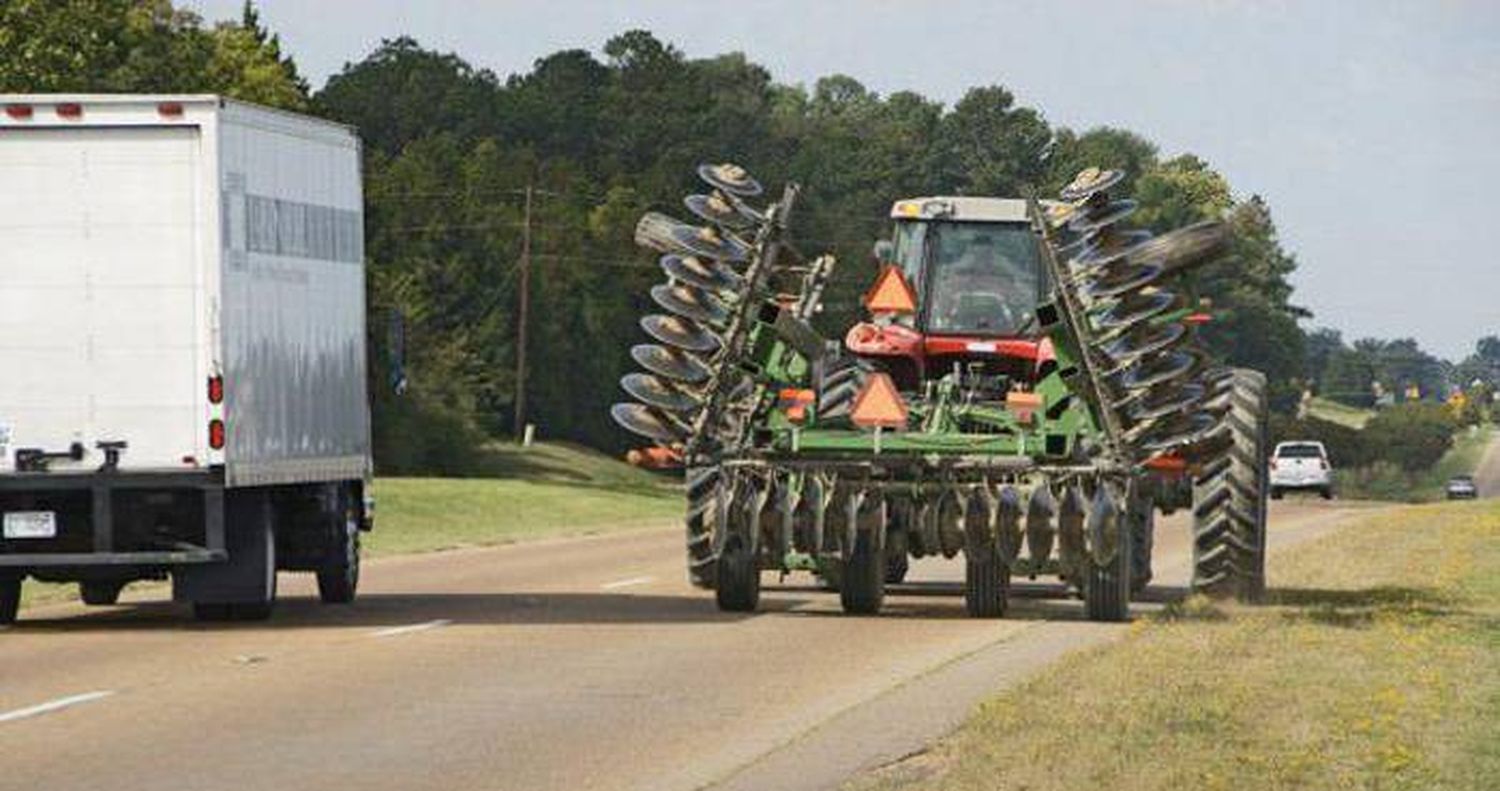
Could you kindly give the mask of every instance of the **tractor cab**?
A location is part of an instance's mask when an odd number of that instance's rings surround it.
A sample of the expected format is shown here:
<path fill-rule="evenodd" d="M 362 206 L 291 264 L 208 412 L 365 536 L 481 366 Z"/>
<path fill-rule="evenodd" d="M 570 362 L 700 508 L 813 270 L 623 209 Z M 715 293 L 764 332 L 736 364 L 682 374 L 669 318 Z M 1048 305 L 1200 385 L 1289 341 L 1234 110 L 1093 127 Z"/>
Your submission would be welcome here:
<path fill-rule="evenodd" d="M 921 382 L 959 370 L 963 375 L 1002 378 L 1008 383 L 1035 381 L 1038 365 L 1051 355 L 1037 328 L 1036 309 L 1049 288 L 1025 201 L 982 197 L 929 197 L 897 201 L 890 212 L 894 223 L 892 238 L 875 245 L 882 272 L 864 301 L 872 319 L 854 326 L 846 337 L 846 346 L 857 355 L 879 360 L 902 390 L 917 390 Z"/>

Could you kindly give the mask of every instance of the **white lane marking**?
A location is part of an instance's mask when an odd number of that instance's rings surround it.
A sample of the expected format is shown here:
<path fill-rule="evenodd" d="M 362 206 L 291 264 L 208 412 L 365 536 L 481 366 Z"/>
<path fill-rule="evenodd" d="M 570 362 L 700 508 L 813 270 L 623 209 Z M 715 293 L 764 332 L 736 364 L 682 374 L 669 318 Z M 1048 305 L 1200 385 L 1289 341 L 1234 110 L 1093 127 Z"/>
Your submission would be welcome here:
<path fill-rule="evenodd" d="M 449 625 L 453 622 L 448 619 L 439 619 L 421 623 L 383 629 L 373 632 L 372 637 L 381 638 L 402 635 L 434 629 Z"/>
<path fill-rule="evenodd" d="M 0 713 L 0 723 L 5 723 L 41 715 L 61 710 L 70 707 L 95 701 L 114 695 L 114 691 L 105 690 L 85 693 L 61 698 L 26 708 Z"/>
<path fill-rule="evenodd" d="M 644 584 L 652 582 L 656 579 L 651 576 L 639 576 L 615 581 L 603 584 L 600 587 L 605 590 L 611 590 Z"/>

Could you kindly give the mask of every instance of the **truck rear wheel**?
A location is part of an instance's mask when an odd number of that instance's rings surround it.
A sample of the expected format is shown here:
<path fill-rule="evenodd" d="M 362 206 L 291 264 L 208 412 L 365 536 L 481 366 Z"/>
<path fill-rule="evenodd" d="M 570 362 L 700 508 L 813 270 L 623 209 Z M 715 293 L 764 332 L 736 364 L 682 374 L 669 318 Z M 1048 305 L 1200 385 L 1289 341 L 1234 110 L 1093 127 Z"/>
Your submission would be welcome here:
<path fill-rule="evenodd" d="M 101 581 L 85 581 L 80 583 L 80 597 L 86 605 L 97 606 L 115 605 L 126 583 L 122 581 L 110 580 Z"/>
<path fill-rule="evenodd" d="M 22 576 L 13 574 L 2 574 L 0 578 L 0 625 L 8 625 L 14 623 L 17 619 L 18 615 L 22 582 Z"/>
<path fill-rule="evenodd" d="M 236 580 L 235 592 L 229 595 L 217 594 L 230 601 L 208 600 L 193 600 L 194 618 L 203 621 L 257 621 L 269 618 L 274 607 L 277 587 L 276 572 L 276 548 L 273 511 L 268 493 L 253 491 L 231 492 L 226 507 L 226 530 L 239 534 L 232 539 L 230 568 L 219 570 L 221 574 L 235 572 L 244 579 Z M 246 589 L 258 591 L 255 598 L 238 598 L 245 595 Z M 236 569 L 236 554 L 245 555 L 244 559 Z"/>
<path fill-rule="evenodd" d="M 329 562 L 317 572 L 317 584 L 321 601 L 326 604 L 351 604 L 356 597 L 360 573 L 361 550 L 359 514 L 348 492 L 340 492 L 338 513 L 331 516 L 336 522 L 334 529 L 338 531 L 337 546 L 331 554 Z"/>

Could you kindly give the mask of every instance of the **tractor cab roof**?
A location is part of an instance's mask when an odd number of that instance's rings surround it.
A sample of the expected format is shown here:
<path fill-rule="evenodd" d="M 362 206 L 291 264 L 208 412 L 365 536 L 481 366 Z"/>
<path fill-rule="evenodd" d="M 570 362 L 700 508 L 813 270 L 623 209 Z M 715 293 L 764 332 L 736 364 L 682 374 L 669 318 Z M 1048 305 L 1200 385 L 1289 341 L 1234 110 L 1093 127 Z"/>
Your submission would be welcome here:
<path fill-rule="evenodd" d="M 940 220 L 954 222 L 1028 222 L 1026 201 L 1019 199 L 966 196 L 934 196 L 910 198 L 898 201 L 892 207 L 890 217 L 900 220 Z"/>

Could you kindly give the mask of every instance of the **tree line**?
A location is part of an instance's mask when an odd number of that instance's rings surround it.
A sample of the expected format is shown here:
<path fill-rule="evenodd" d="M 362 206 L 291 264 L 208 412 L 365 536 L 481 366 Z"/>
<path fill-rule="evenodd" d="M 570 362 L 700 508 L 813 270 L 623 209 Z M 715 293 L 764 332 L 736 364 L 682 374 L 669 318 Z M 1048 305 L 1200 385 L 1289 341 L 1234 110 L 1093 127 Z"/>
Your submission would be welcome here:
<path fill-rule="evenodd" d="M 881 96 L 847 75 L 828 76 L 809 86 L 784 84 L 739 52 L 694 59 L 645 30 L 627 31 L 604 42 L 600 55 L 570 49 L 539 58 L 529 72 L 502 77 L 404 37 L 389 40 L 312 92 L 248 2 L 241 20 L 207 26 L 167 0 L 14 0 L 0 11 L 0 90 L 213 91 L 356 125 L 365 143 L 366 223 L 377 460 L 384 472 L 462 473 L 484 442 L 509 432 L 516 399 L 518 268 L 527 189 L 531 191 L 532 272 L 526 419 L 547 436 L 618 451 L 630 442 L 606 417 L 648 301 L 647 288 L 660 279 L 653 258 L 631 244 L 635 219 L 651 208 L 681 215 L 680 196 L 695 189 L 693 167 L 704 161 L 737 161 L 773 187 L 794 180 L 805 187 L 793 232 L 803 250 L 835 252 L 840 261 L 821 322 L 835 336 L 859 313 L 858 297 L 874 275 L 870 244 L 887 232 L 886 212 L 896 198 L 928 194 L 1051 195 L 1085 165 L 1124 168 L 1144 227 L 1163 230 L 1208 218 L 1224 218 L 1234 230 L 1234 256 L 1195 275 L 1189 290 L 1212 302 L 1215 318 L 1201 332 L 1221 360 L 1267 371 L 1279 405 L 1288 410 L 1310 380 L 1358 391 L 1369 361 L 1408 366 L 1427 383 L 1436 382 L 1412 341 L 1344 343 L 1333 331 L 1303 332 L 1289 279 L 1298 262 L 1279 242 L 1271 208 L 1260 196 L 1238 198 L 1224 177 L 1194 154 L 1164 155 L 1152 142 L 1128 130 L 1105 127 L 1081 131 L 1053 125 L 999 84 L 974 87 L 950 107 L 908 90 Z"/>

